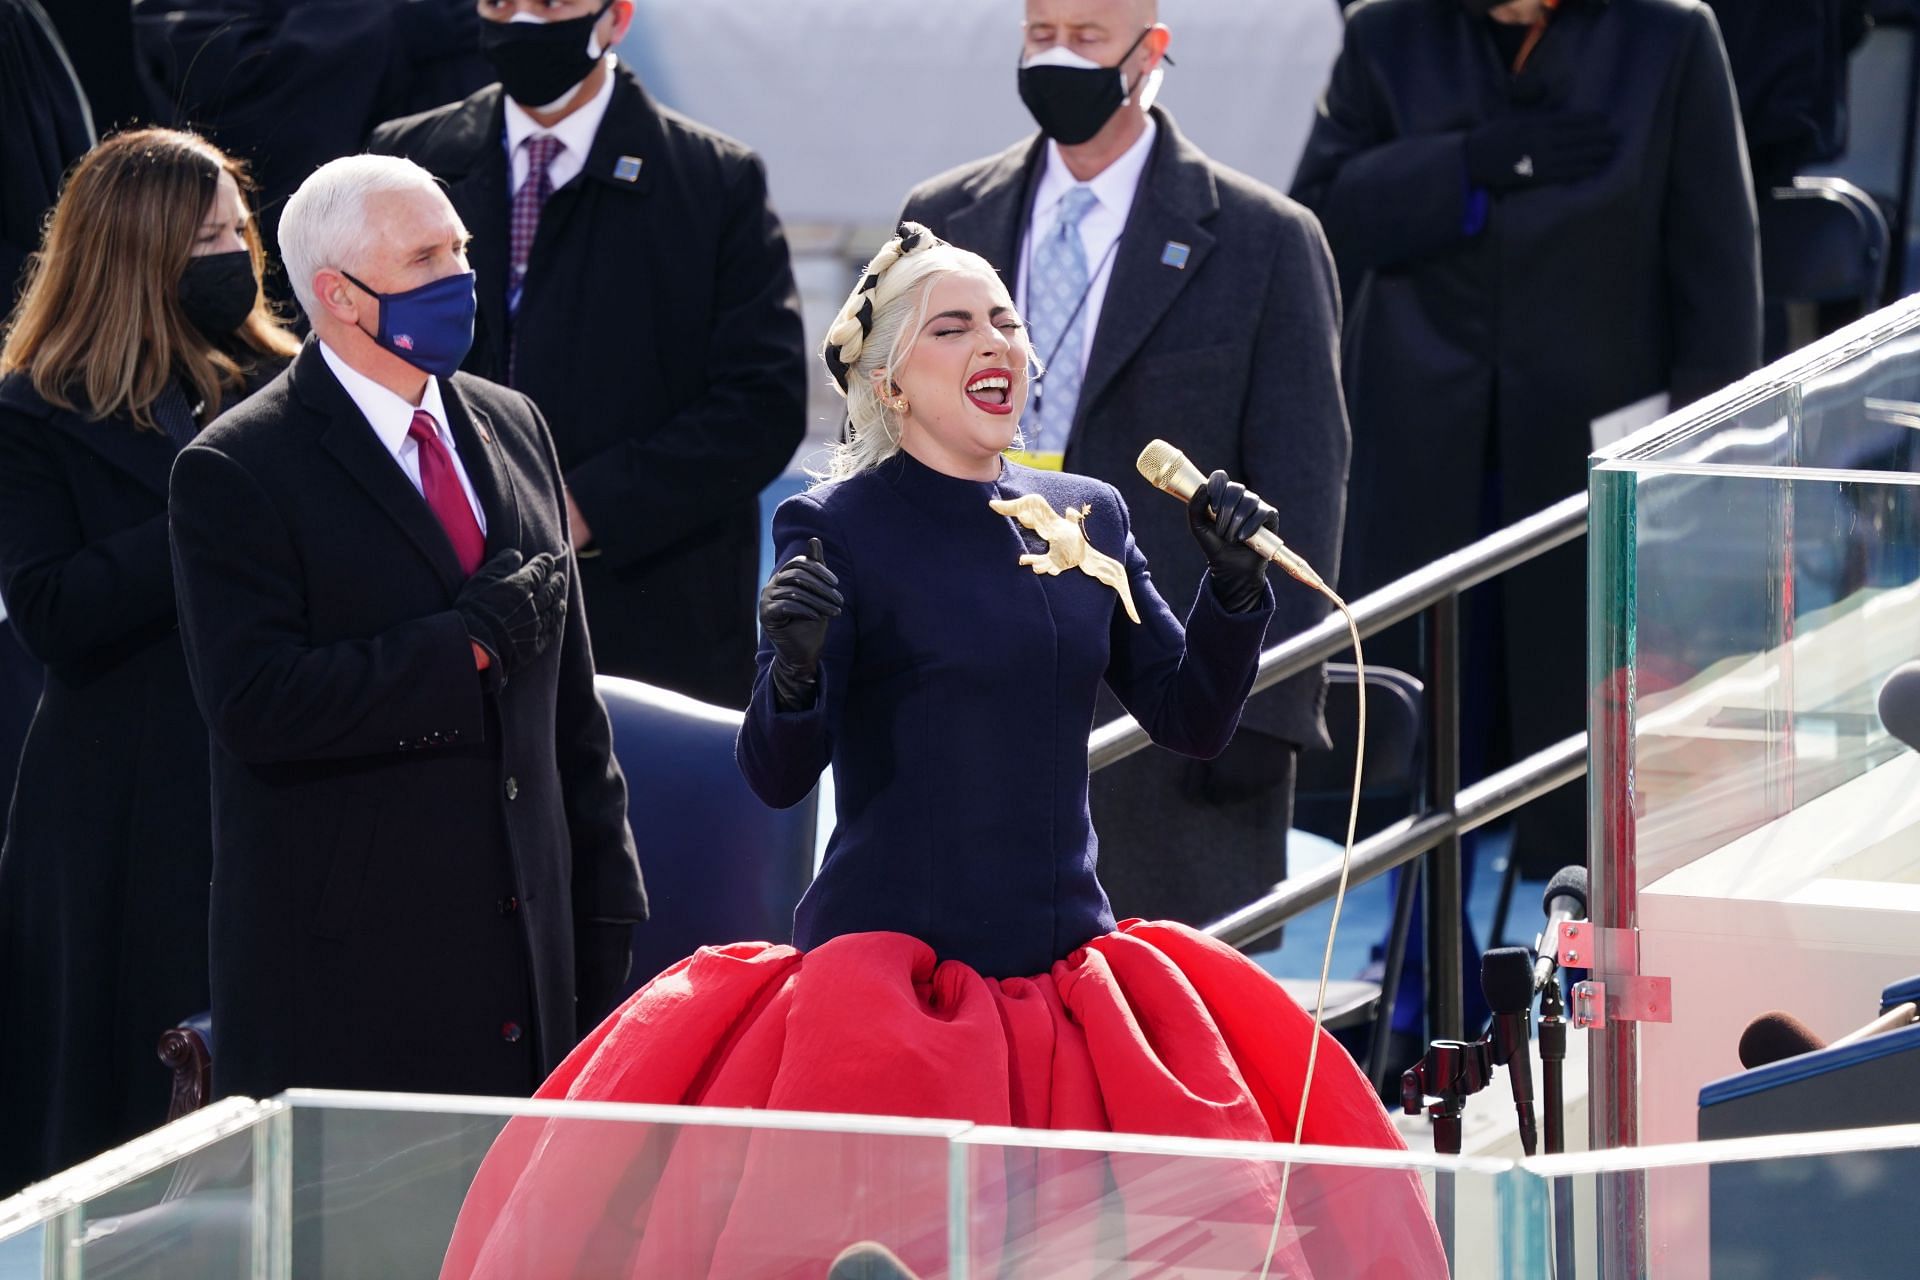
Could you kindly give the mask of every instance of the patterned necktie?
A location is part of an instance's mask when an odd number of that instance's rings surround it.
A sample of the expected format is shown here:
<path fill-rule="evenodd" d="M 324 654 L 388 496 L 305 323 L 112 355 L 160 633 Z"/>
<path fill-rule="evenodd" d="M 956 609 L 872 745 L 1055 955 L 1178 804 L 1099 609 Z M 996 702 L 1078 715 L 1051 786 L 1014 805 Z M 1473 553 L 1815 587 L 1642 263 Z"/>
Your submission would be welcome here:
<path fill-rule="evenodd" d="M 1047 363 L 1037 408 L 1025 433 L 1027 451 L 1064 453 L 1082 387 L 1087 294 L 1089 283 L 1088 262 L 1077 225 L 1098 200 L 1091 188 L 1083 185 L 1072 187 L 1061 199 L 1056 223 L 1033 248 L 1032 278 L 1028 286 L 1028 308 L 1035 352 Z"/>
<path fill-rule="evenodd" d="M 416 441 L 422 494 L 446 532 L 463 571 L 471 576 L 484 559 L 485 539 L 446 448 L 438 436 L 432 416 L 422 409 L 415 412 L 409 426 L 409 437 Z"/>
<path fill-rule="evenodd" d="M 528 175 L 513 196 L 510 224 L 510 278 L 507 291 L 509 317 L 516 315 L 521 299 L 525 276 L 542 209 L 553 191 L 549 167 L 565 146 L 560 140 L 549 135 L 534 135 L 523 140 L 529 163 Z M 509 336 L 509 385 L 516 385 L 517 343 Z"/>

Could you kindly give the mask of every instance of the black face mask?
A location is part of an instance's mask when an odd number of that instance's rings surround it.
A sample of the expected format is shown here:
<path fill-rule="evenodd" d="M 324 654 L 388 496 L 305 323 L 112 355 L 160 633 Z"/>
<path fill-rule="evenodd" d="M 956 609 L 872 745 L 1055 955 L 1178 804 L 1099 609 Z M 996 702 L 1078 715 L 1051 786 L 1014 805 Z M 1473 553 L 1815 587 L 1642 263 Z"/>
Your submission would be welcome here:
<path fill-rule="evenodd" d="M 1092 139 L 1132 94 L 1120 69 L 1152 28 L 1146 28 L 1113 67 L 1044 65 L 1019 67 L 1018 86 L 1021 99 L 1045 135 L 1061 145 L 1078 145 Z"/>
<path fill-rule="evenodd" d="M 208 338 L 220 338 L 234 333 L 248 317 L 256 302 L 258 291 L 250 251 L 237 251 L 197 256 L 190 259 L 178 285 L 178 299 L 188 319 Z"/>
<path fill-rule="evenodd" d="M 543 23 L 481 22 L 481 48 L 509 96 L 524 106 L 539 108 L 556 102 L 589 76 L 600 58 L 589 53 L 594 28 L 613 3 L 609 0 L 595 13 L 568 20 Z"/>

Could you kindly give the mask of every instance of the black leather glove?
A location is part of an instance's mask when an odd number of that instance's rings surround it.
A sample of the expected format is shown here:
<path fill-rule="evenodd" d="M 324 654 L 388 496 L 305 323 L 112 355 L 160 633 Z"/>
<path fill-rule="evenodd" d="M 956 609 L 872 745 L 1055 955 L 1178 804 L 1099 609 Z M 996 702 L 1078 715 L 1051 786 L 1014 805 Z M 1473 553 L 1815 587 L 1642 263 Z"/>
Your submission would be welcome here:
<path fill-rule="evenodd" d="M 1619 137 L 1603 115 L 1587 112 L 1554 111 L 1503 116 L 1468 132 L 1464 144 L 1466 171 L 1471 184 L 1490 189 L 1511 189 L 1572 181 L 1595 174 L 1611 162 Z"/>
<path fill-rule="evenodd" d="M 1261 526 L 1278 533 L 1277 512 L 1243 485 L 1229 480 L 1224 470 L 1215 470 L 1203 488 L 1197 489 L 1189 503 L 1189 525 L 1209 564 L 1209 579 L 1217 599 L 1231 613 L 1249 612 L 1263 605 L 1266 571 L 1270 561 L 1244 542 Z"/>
<path fill-rule="evenodd" d="M 837 577 L 825 566 L 820 539 L 811 538 L 807 555 L 793 557 L 777 570 L 762 589 L 759 600 L 759 622 L 774 650 L 769 672 L 779 705 L 785 710 L 802 710 L 812 706 L 817 692 L 819 659 L 826 641 L 829 621 L 841 613 L 845 603 L 837 585 Z"/>
<path fill-rule="evenodd" d="M 562 627 L 567 607 L 568 573 L 551 554 L 543 552 L 524 562 L 520 550 L 509 548 L 488 559 L 464 584 L 453 605 L 465 623 L 469 636 L 487 651 L 492 662 L 488 672 L 499 684 L 534 661 L 547 649 Z"/>
<path fill-rule="evenodd" d="M 634 924 L 586 920 L 576 923 L 575 950 L 576 972 L 576 1033 L 582 1036 L 599 1024 L 611 1010 L 630 974 Z"/>

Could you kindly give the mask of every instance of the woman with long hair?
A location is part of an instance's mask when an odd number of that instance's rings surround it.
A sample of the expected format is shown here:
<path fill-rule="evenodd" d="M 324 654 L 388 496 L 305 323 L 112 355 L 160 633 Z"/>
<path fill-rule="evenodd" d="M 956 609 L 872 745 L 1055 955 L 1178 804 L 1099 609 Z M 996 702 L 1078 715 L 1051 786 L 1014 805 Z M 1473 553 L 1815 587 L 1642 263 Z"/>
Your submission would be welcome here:
<path fill-rule="evenodd" d="M 272 377 L 298 347 L 260 293 L 264 254 L 246 202 L 242 165 L 194 134 L 151 128 L 111 137 L 81 159 L 66 181 L 0 350 L 0 596 L 22 645 L 47 668 L 44 688 L 14 784 L 10 824 L 0 856 L 0 1019 L 12 1046 L 0 1056 L 0 1196 L 163 1123 L 171 1084 L 154 1051 L 162 1032 L 208 1005 L 207 940 L 211 847 L 207 736 L 191 696 L 177 631 L 166 512 L 172 459 L 212 417 Z"/>
<path fill-rule="evenodd" d="M 1216 471 L 1189 504 L 1189 525 L 1211 567 L 1182 622 L 1154 588 L 1119 492 L 1104 482 L 1007 460 L 1028 392 L 1031 351 L 1010 297 L 989 264 L 908 222 L 872 261 L 828 334 L 825 361 L 848 405 L 849 429 L 825 483 L 780 505 L 772 528 L 783 562 L 762 591 L 759 674 L 736 748 L 747 781 L 772 806 L 798 803 L 832 767 L 839 818 L 822 867 L 796 910 L 794 946 L 757 942 L 703 949 L 652 980 L 588 1036 L 536 1097 L 952 1118 L 988 1125 L 1290 1142 L 1314 1034 L 1311 1018 L 1247 957 L 1178 923 L 1115 920 L 1095 872 L 1096 842 L 1088 812 L 1088 737 L 1103 682 L 1162 746 L 1200 757 L 1220 753 L 1251 688 L 1274 601 L 1265 559 L 1244 540 L 1276 521 L 1269 505 Z M 510 1122 L 469 1191 L 442 1276 L 820 1276 L 839 1247 L 867 1235 L 918 1274 L 945 1273 L 947 1169 L 889 1143 L 560 1120 Z M 1221 1160 L 1178 1168 L 994 1152 L 977 1171 L 968 1226 L 979 1275 L 1087 1275 L 1099 1258 L 1130 1274 L 1243 1274 L 1440 1276 L 1445 1268 L 1418 1186 L 1401 1170 L 1295 1172 L 1286 1214 L 1309 1230 L 1283 1233 L 1272 1166 Z M 1402 1146 L 1368 1082 L 1324 1032 L 1304 1142 L 1392 1148 Z"/>

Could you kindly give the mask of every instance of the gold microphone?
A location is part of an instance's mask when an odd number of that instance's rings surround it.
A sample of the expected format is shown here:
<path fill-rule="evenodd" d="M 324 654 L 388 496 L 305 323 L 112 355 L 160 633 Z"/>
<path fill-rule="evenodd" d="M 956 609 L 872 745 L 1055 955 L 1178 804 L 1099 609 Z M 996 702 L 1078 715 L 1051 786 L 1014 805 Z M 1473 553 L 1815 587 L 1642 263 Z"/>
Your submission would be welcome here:
<path fill-rule="evenodd" d="M 1137 470 L 1150 484 L 1185 502 L 1190 502 L 1194 493 L 1205 487 L 1207 478 L 1181 451 L 1163 440 L 1155 439 L 1148 444 L 1137 459 Z M 1277 534 L 1263 526 L 1245 541 L 1249 546 L 1276 563 L 1297 580 L 1323 592 L 1328 590 L 1323 581 L 1308 563 L 1290 550 Z"/>

